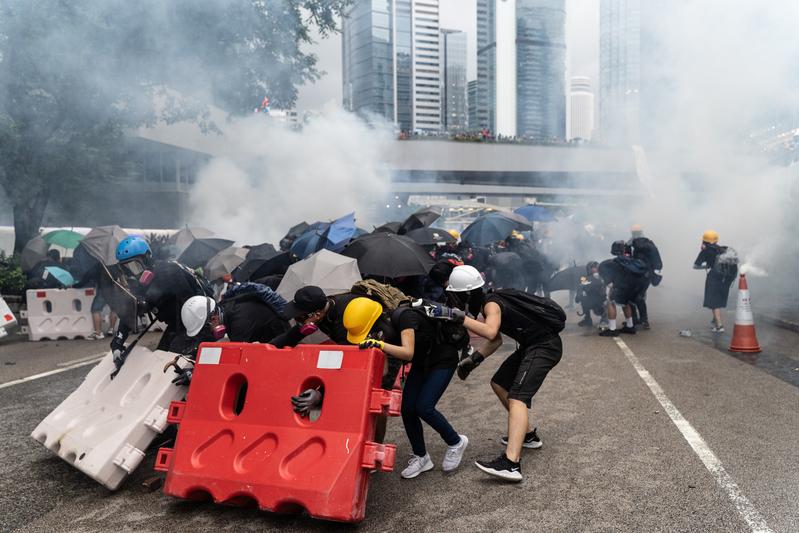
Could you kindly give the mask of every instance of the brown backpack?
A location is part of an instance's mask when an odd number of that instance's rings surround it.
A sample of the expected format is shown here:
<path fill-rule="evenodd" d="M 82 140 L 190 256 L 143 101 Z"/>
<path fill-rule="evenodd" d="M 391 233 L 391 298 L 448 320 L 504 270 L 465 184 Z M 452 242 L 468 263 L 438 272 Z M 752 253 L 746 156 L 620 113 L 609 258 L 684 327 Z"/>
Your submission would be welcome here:
<path fill-rule="evenodd" d="M 386 314 L 390 316 L 392 312 L 402 305 L 410 305 L 412 299 L 395 287 L 372 280 L 363 280 L 355 283 L 352 287 L 351 292 L 355 294 L 369 298 L 376 301 L 382 305 Z"/>

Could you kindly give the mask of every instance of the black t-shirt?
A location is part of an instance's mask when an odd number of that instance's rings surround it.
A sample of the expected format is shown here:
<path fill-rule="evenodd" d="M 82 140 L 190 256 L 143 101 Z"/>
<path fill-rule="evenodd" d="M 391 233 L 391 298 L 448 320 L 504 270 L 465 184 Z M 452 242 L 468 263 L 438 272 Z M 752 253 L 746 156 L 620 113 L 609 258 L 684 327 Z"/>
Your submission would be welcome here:
<path fill-rule="evenodd" d="M 396 340 L 388 340 L 394 344 L 401 345 L 401 331 L 409 329 L 414 330 L 415 343 L 412 364 L 421 366 L 426 372 L 438 368 L 454 368 L 458 362 L 458 351 L 455 346 L 437 342 L 437 325 L 432 318 L 426 316 L 414 309 L 405 309 L 395 317 L 397 336 Z"/>
<path fill-rule="evenodd" d="M 503 297 L 500 293 L 491 293 L 486 296 L 484 306 L 491 302 L 495 303 L 500 307 L 501 313 L 500 332 L 505 335 L 513 339 L 521 345 L 528 345 L 540 339 L 545 339 L 554 335 L 548 326 L 537 321 L 534 316 L 528 316 L 516 311 Z"/>
<path fill-rule="evenodd" d="M 268 305 L 262 301 L 254 294 L 241 294 L 243 295 L 222 301 L 223 320 L 227 330 L 227 334 L 230 340 L 236 342 L 256 342 L 267 343 L 275 337 L 287 331 L 290 327 L 288 321 L 281 317 Z"/>
<path fill-rule="evenodd" d="M 353 300 L 360 296 L 350 293 L 346 293 L 330 297 L 331 305 L 323 319 L 317 324 L 320 330 L 324 333 L 336 344 L 350 344 L 347 338 L 347 331 L 343 324 L 343 315 L 347 305 Z"/>

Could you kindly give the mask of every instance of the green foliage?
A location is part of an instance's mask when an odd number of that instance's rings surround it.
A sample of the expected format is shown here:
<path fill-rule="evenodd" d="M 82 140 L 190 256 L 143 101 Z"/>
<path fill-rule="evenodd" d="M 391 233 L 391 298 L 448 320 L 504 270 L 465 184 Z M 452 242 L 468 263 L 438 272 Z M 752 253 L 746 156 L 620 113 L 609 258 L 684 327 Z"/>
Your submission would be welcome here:
<path fill-rule="evenodd" d="M 18 252 L 38 229 L 49 199 L 75 197 L 110 173 L 112 155 L 126 131 L 158 122 L 196 121 L 204 128 L 213 129 L 207 104 L 212 104 L 235 116 L 251 113 L 266 94 L 275 107 L 293 107 L 299 85 L 319 77 L 315 56 L 303 49 L 311 40 L 311 29 L 315 26 L 323 34 L 336 30 L 335 19 L 349 0 L 83 0 L 79 1 L 23 0 L 1 0 L 0 5 L 0 185 L 13 203 Z"/>
<path fill-rule="evenodd" d="M 0 294 L 5 295 L 22 295 L 26 286 L 26 277 L 21 269 L 18 258 L 14 256 L 10 257 L 6 257 L 3 252 L 0 252 Z"/>

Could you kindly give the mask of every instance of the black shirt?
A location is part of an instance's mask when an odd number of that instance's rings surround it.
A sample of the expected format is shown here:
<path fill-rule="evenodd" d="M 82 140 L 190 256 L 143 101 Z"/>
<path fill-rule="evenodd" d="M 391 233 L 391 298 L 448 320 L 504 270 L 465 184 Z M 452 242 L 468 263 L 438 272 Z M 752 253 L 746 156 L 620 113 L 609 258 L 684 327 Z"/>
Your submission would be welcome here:
<path fill-rule="evenodd" d="M 290 327 L 288 321 L 279 315 L 267 304 L 254 294 L 243 294 L 229 299 L 223 299 L 221 304 L 223 320 L 229 340 L 236 342 L 256 342 L 267 343 L 275 337 L 288 331 Z"/>
<path fill-rule="evenodd" d="M 388 339 L 392 344 L 401 345 L 401 332 L 410 329 L 414 330 L 414 353 L 412 361 L 412 365 L 420 365 L 426 372 L 439 368 L 454 368 L 458 362 L 458 351 L 455 346 L 438 342 L 436 320 L 423 315 L 421 311 L 409 308 L 402 311 L 394 320 L 398 338 L 394 340 Z"/>
<path fill-rule="evenodd" d="M 525 315 L 515 310 L 503 297 L 501 293 L 495 292 L 487 295 L 484 306 L 490 302 L 496 303 L 500 307 L 501 313 L 500 332 L 505 335 L 513 339 L 521 345 L 528 345 L 539 340 L 549 338 L 554 335 L 551 330 L 545 325 L 535 320 L 535 317 Z"/>
<path fill-rule="evenodd" d="M 717 257 L 723 252 L 722 247 L 716 244 L 706 244 L 698 255 L 694 263 L 695 267 L 704 267 L 712 270 L 715 264 Z"/>
<path fill-rule="evenodd" d="M 336 344 L 351 344 L 347 339 L 347 331 L 343 324 L 343 316 L 347 305 L 353 300 L 360 296 L 352 293 L 343 293 L 345 294 L 336 295 L 329 298 L 331 305 L 324 317 L 317 324 L 320 330 L 324 333 Z"/>

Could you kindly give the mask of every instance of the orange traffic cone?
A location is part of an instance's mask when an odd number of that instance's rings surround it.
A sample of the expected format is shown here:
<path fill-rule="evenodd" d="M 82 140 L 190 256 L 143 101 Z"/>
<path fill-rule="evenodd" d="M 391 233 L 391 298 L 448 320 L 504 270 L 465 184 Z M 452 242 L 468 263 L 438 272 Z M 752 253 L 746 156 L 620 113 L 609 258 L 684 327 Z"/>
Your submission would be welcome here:
<path fill-rule="evenodd" d="M 758 353 L 761 349 L 756 337 L 755 329 L 748 286 L 745 275 L 741 274 L 739 280 L 738 298 L 736 311 L 734 328 L 731 342 L 729 350 L 733 352 Z"/>

